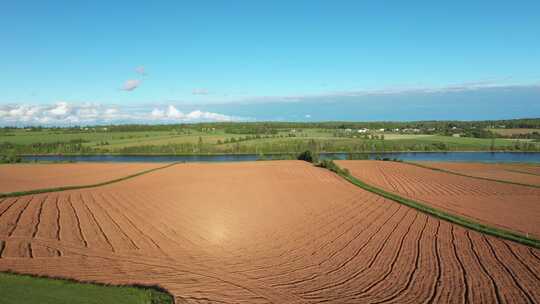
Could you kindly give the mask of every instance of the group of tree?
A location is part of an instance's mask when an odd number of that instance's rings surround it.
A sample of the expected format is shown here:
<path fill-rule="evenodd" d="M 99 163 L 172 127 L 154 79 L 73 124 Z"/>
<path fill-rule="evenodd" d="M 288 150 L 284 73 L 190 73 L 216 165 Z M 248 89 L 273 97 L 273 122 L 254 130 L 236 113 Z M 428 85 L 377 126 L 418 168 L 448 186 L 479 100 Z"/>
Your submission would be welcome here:
<path fill-rule="evenodd" d="M 22 162 L 22 157 L 14 152 L 15 151 L 7 151 L 7 153 L 0 155 L 0 163 L 18 163 Z"/>
<path fill-rule="evenodd" d="M 341 121 L 325 122 L 210 122 L 198 123 L 164 124 L 153 125 L 143 124 L 101 125 L 92 126 L 52 127 L 35 126 L 7 127 L 1 129 L 7 131 L 18 129 L 24 129 L 30 131 L 38 131 L 49 130 L 81 132 L 81 128 L 90 131 L 125 132 L 144 131 L 166 131 L 189 130 L 197 131 L 204 130 L 225 130 L 226 133 L 235 134 L 274 134 L 288 130 L 297 129 L 328 129 L 332 130 L 343 129 L 357 129 L 366 128 L 372 130 L 384 128 L 385 129 L 419 129 L 425 132 L 443 132 L 453 128 L 466 130 L 471 129 L 502 128 L 540 128 L 540 118 L 526 118 L 522 119 L 500 120 L 466 121 L 383 121 L 361 122 L 345 122 Z"/>

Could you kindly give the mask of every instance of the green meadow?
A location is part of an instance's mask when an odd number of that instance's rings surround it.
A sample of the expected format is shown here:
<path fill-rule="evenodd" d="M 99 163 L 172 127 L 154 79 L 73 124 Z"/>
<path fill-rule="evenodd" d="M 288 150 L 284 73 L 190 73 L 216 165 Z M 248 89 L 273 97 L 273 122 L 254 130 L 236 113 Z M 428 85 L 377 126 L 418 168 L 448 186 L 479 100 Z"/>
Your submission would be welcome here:
<path fill-rule="evenodd" d="M 109 286 L 86 283 L 81 283 L 65 280 L 44 278 L 6 273 L 0 273 L 0 303 L 37 304 L 70 304 L 74 303 L 83 304 L 164 304 L 173 303 L 172 297 L 166 293 L 152 289 L 140 288 L 125 286 Z"/>
<path fill-rule="evenodd" d="M 355 124 L 349 125 L 332 123 L 306 124 L 296 123 L 241 123 L 209 124 L 145 126 L 122 126 L 71 128 L 5 128 L 0 130 L 0 151 L 5 153 L 22 154 L 165 154 L 171 155 L 182 154 L 233 154 L 248 153 L 252 154 L 297 153 L 308 149 L 317 152 L 343 152 L 350 153 L 404 151 L 540 151 L 540 142 L 533 138 L 514 138 L 502 137 L 486 129 L 474 129 L 467 125 L 460 129 L 444 127 L 403 128 L 398 131 L 393 128 L 386 128 L 382 132 L 378 125 L 364 132 Z"/>

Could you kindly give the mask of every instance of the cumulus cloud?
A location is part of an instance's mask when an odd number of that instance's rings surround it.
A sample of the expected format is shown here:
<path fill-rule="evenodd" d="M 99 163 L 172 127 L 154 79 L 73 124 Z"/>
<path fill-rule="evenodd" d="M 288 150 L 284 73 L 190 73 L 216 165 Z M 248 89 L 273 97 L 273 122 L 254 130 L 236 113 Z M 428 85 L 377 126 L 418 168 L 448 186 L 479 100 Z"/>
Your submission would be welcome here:
<path fill-rule="evenodd" d="M 150 114 L 150 117 L 154 119 L 166 120 L 175 121 L 192 122 L 203 121 L 230 121 L 239 120 L 239 118 L 218 113 L 208 112 L 199 110 L 195 110 L 187 113 L 185 113 L 179 110 L 173 105 L 169 105 L 166 110 L 164 109 L 154 108 Z"/>
<path fill-rule="evenodd" d="M 139 66 L 135 68 L 135 72 L 140 75 L 145 76 L 146 74 L 145 67 L 143 66 Z"/>
<path fill-rule="evenodd" d="M 117 114 L 118 113 L 118 109 L 112 108 L 108 108 L 110 109 L 106 109 L 104 114 L 107 116 L 113 116 Z"/>
<path fill-rule="evenodd" d="M 195 95 L 208 95 L 209 93 L 208 89 L 204 88 L 196 88 L 192 90 L 192 94 Z"/>
<path fill-rule="evenodd" d="M 156 119 L 160 119 L 164 117 L 165 117 L 165 111 L 156 108 L 154 109 L 153 109 L 150 115 L 151 115 L 151 118 Z"/>
<path fill-rule="evenodd" d="M 141 85 L 141 80 L 135 79 L 131 79 L 126 81 L 125 82 L 123 86 L 122 85 L 122 90 L 127 91 L 132 91 Z"/>
<path fill-rule="evenodd" d="M 51 105 L 0 105 L 0 126 L 21 125 L 78 125 L 124 123 L 143 123 L 176 122 L 229 121 L 242 120 L 242 118 L 217 113 L 198 110 L 183 112 L 172 105 L 162 108 L 155 108 L 143 107 L 137 108 L 110 106 L 89 103 L 83 104 L 74 104 L 62 101 Z"/>
<path fill-rule="evenodd" d="M 65 102 L 60 102 L 56 104 L 56 106 L 49 110 L 47 112 L 54 116 L 62 116 L 67 114 L 70 110 L 70 109 L 69 105 Z"/>
<path fill-rule="evenodd" d="M 311 118 L 311 115 L 309 114 L 307 114 L 306 113 L 305 118 Z"/>
<path fill-rule="evenodd" d="M 219 121 L 233 121 L 234 119 L 233 117 L 217 113 L 207 112 L 203 112 L 199 110 L 197 110 L 189 113 L 187 116 L 189 120 L 198 120 Z"/>

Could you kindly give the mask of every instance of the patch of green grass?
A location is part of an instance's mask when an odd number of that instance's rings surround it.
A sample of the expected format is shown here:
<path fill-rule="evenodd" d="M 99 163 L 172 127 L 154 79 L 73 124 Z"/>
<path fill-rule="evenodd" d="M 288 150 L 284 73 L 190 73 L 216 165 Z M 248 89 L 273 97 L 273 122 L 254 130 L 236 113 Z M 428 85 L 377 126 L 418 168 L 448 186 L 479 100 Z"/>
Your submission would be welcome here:
<path fill-rule="evenodd" d="M 491 146 L 493 140 L 486 138 L 457 137 L 449 136 L 434 135 L 432 136 L 420 136 L 413 138 L 408 138 L 404 137 L 403 139 L 397 138 L 391 140 L 399 143 L 414 144 L 412 143 L 423 144 L 444 143 L 450 147 L 473 150 L 488 150 Z M 495 148 L 503 147 L 512 146 L 514 142 L 510 140 L 498 138 L 493 141 Z"/>
<path fill-rule="evenodd" d="M 353 184 L 363 189 L 379 195 L 386 198 L 410 207 L 427 214 L 438 218 L 479 232 L 491 235 L 540 249 L 540 240 L 528 237 L 524 235 L 507 230 L 482 224 L 467 218 L 452 214 L 432 207 L 427 205 L 398 195 L 381 189 L 368 184 L 358 179 L 351 175 L 345 170 L 334 164 L 336 169 L 332 170 Z"/>
<path fill-rule="evenodd" d="M 170 136 L 170 132 L 166 131 L 128 132 L 86 132 L 82 131 L 78 132 L 70 131 L 70 132 L 51 130 L 36 132 L 32 132 L 21 130 L 16 130 L 9 133 L 9 134 L 0 135 L 0 142 L 8 142 L 16 144 L 50 143 L 59 141 L 66 142 L 73 140 L 83 140 L 85 145 L 90 145 L 92 146 L 99 142 L 103 141 L 120 143 L 153 139 L 152 138 Z"/>
<path fill-rule="evenodd" d="M 128 286 L 110 286 L 88 283 L 80 283 L 70 280 L 54 279 L 7 273 L 0 273 L 0 303 L 35 304 L 143 304 L 166 304 L 173 303 L 173 299 L 171 295 L 160 290 L 152 288 L 143 288 Z"/>
<path fill-rule="evenodd" d="M 362 152 L 417 151 L 475 151 L 508 150 L 530 151 L 540 149 L 540 145 L 529 142 L 505 139 L 470 138 L 421 134 L 405 134 L 385 133 L 385 140 L 377 139 L 366 139 L 363 135 L 352 132 L 345 133 L 330 129 L 310 128 L 282 129 L 273 134 L 259 134 L 262 138 L 247 138 L 255 134 L 231 134 L 220 128 L 209 130 L 192 128 L 164 131 L 97 131 L 50 129 L 39 131 L 26 131 L 21 129 L 0 133 L 0 144 L 6 144 L 6 149 L 12 149 L 18 154 L 176 154 L 195 154 L 218 153 L 234 154 L 239 153 L 298 153 L 304 150 L 309 142 L 316 142 L 319 152 Z M 8 147 L 7 143 L 20 146 L 18 147 Z"/>

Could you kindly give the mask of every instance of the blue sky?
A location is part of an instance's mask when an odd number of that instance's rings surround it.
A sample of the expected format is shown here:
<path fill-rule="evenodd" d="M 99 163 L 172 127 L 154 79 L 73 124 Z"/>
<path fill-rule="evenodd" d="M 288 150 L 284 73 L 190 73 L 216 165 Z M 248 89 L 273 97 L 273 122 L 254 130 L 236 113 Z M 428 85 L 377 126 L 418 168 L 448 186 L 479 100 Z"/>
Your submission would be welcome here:
<path fill-rule="evenodd" d="M 142 122 L 217 120 L 387 120 L 432 119 L 490 119 L 540 116 L 540 1 L 447 1 L 273 1 L 67 1 L 21 1 L 3 2 L 0 15 L 0 124 L 21 123 L 93 123 L 137 120 Z"/>

